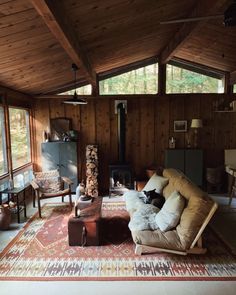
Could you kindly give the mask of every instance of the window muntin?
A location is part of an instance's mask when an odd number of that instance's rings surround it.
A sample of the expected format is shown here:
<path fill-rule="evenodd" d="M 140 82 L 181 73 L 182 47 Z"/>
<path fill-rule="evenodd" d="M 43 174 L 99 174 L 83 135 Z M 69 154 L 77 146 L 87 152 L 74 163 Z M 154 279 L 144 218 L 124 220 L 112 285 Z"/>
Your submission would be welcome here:
<path fill-rule="evenodd" d="M 6 139 L 5 128 L 4 111 L 3 107 L 0 107 L 0 176 L 8 172 L 7 154 L 6 145 Z"/>
<path fill-rule="evenodd" d="M 150 65 L 134 70 L 103 80 L 99 82 L 99 91 L 101 95 L 106 95 L 129 94 L 156 94 L 158 91 L 158 64 L 157 63 Z"/>
<path fill-rule="evenodd" d="M 201 74 L 179 67 L 173 65 L 167 64 L 166 71 L 166 93 L 170 94 L 179 93 L 224 93 L 224 84 L 222 79 L 218 79 Z"/>
<path fill-rule="evenodd" d="M 24 109 L 14 108 L 9 108 L 9 119 L 10 131 L 11 145 L 12 163 L 13 169 L 19 168 L 20 167 L 30 162 L 31 162 L 31 151 L 30 134 L 29 117 L 29 113 L 28 111 Z"/>

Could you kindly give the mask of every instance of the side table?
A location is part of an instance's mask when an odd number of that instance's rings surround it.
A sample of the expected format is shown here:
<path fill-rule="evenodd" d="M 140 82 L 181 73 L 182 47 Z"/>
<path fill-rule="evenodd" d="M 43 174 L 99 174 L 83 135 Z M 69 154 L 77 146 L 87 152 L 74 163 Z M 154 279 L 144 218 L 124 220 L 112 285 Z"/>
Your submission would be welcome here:
<path fill-rule="evenodd" d="M 11 198 L 12 201 L 16 200 L 16 210 L 18 223 L 20 223 L 20 213 L 23 209 L 24 211 L 24 216 L 26 219 L 26 208 L 25 193 L 26 189 L 30 187 L 30 186 L 29 182 L 22 187 L 18 188 L 8 189 L 8 188 L 2 191 L 1 191 L 0 195 L 1 195 L 0 199 L 0 203 L 2 203 L 2 194 L 6 194 L 10 197 L 8 197 L 8 202 Z M 19 198 L 23 197 L 22 198 L 22 199 Z"/>
<path fill-rule="evenodd" d="M 80 215 L 76 216 L 72 214 L 68 222 L 68 238 L 70 246 L 95 246 L 99 245 L 99 225 L 101 217 L 101 213 L 102 199 L 101 197 L 96 197 L 94 201 L 90 203 L 84 203 L 82 202 L 77 204 L 75 210 L 80 210 Z"/>

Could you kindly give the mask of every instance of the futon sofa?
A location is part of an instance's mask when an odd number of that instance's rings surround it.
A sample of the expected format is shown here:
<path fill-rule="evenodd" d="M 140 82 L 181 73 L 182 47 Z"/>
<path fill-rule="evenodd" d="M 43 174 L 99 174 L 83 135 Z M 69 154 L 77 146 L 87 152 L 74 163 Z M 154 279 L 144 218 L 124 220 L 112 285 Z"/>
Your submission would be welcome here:
<path fill-rule="evenodd" d="M 134 243 L 136 244 L 135 253 L 140 255 L 144 252 L 162 251 L 185 255 L 189 253 L 196 254 L 204 254 L 207 248 L 203 248 L 201 235 L 217 208 L 217 205 L 209 195 L 194 184 L 182 173 L 174 169 L 164 169 L 162 175 L 153 174 L 142 191 L 133 190 L 126 192 L 124 196 L 126 204 L 126 208 L 130 215 L 130 221 L 129 225 Z M 163 195 L 166 201 L 161 209 L 151 204 L 144 203 L 144 191 L 149 191 L 154 190 Z"/>

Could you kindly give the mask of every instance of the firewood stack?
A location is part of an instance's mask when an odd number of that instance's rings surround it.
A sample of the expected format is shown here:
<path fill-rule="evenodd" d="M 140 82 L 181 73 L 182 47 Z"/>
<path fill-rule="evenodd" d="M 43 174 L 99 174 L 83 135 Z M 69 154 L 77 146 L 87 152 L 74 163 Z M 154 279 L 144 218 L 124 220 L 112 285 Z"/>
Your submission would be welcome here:
<path fill-rule="evenodd" d="M 98 179 L 97 181 L 98 173 L 98 149 L 97 145 L 87 145 L 86 148 L 86 185 L 87 195 L 91 196 L 92 197 L 97 197 L 98 195 Z"/>

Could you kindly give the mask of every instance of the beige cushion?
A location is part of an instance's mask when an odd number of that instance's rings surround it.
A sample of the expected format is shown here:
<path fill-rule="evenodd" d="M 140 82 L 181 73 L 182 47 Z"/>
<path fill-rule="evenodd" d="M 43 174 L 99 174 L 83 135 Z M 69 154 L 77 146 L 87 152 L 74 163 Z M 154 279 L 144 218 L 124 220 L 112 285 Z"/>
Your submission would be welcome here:
<path fill-rule="evenodd" d="M 174 191 L 169 197 L 164 204 L 159 213 L 156 214 L 155 220 L 158 227 L 162 231 L 167 231 L 176 227 L 179 222 L 181 214 L 182 214 L 185 204 L 185 199 L 176 191 Z"/>
<path fill-rule="evenodd" d="M 186 176 L 174 169 L 165 169 L 163 172 L 163 176 L 169 179 L 168 185 L 163 189 L 163 194 L 167 200 L 172 192 L 176 190 L 186 199 L 186 205 L 181 216 L 179 225 L 176 227 L 176 231 L 179 237 L 184 249 L 188 249 L 191 245 L 199 230 L 204 221 L 212 207 L 215 202 L 209 197 L 207 193 L 203 191 L 189 180 Z"/>
<path fill-rule="evenodd" d="M 146 245 L 154 247 L 177 250 L 184 250 L 183 245 L 182 245 L 177 233 L 176 230 L 166 231 L 168 232 L 163 232 L 158 229 L 157 230 L 131 231 L 133 240 L 136 244 Z"/>
<path fill-rule="evenodd" d="M 154 173 L 145 186 L 142 191 L 150 191 L 155 189 L 157 193 L 162 193 L 163 189 L 167 184 L 168 183 L 168 179 L 164 177 L 160 176 L 155 173 Z"/>

